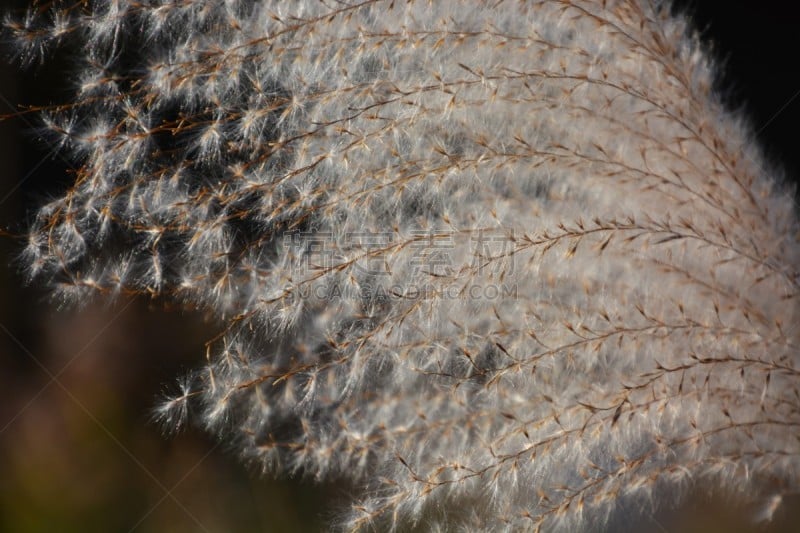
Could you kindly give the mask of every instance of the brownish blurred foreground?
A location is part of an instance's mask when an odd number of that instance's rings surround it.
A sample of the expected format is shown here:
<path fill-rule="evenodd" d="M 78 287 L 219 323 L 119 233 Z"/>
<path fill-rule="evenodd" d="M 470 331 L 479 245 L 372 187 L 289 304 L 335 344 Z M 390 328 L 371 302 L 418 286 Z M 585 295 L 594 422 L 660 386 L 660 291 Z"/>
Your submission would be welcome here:
<path fill-rule="evenodd" d="M 161 387 L 203 354 L 203 339 L 208 333 L 197 318 L 150 310 L 140 302 L 121 302 L 112 308 L 93 305 L 78 314 L 43 311 L 26 342 L 3 322 L 0 331 L 4 345 L 0 415 L 0 530 L 12 532 L 39 531 L 81 532 L 96 531 L 207 531 L 211 532 L 260 531 L 318 531 L 325 507 L 322 491 L 290 481 L 274 482 L 259 477 L 197 428 L 175 438 L 162 437 L 159 428 L 147 419 Z"/>

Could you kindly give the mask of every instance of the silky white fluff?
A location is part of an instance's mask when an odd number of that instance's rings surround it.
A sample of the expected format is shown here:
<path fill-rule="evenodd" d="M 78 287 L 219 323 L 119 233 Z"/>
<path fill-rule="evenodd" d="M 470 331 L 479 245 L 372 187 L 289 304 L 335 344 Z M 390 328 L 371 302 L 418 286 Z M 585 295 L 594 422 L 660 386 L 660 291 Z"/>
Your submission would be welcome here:
<path fill-rule="evenodd" d="M 54 45 L 71 46 L 77 61 L 74 100 L 47 112 L 45 124 L 82 167 L 68 193 L 40 210 L 23 255 L 30 275 L 70 302 L 92 295 L 144 294 L 174 299 L 211 312 L 227 325 L 212 346 L 211 356 L 160 411 L 167 425 L 181 426 L 188 402 L 198 404 L 201 422 L 270 474 L 301 472 L 316 479 L 345 478 L 357 488 L 358 500 L 341 514 L 339 526 L 504 530 L 592 530 L 678 503 L 697 487 L 749 501 L 773 502 L 800 488 L 800 363 L 798 323 L 798 222 L 777 170 L 765 161 L 745 121 L 724 109 L 713 90 L 713 67 L 682 16 L 672 16 L 666 3 L 643 0 L 448 1 L 114 1 L 71 6 L 64 2 L 5 21 L 24 61 L 40 61 Z"/>

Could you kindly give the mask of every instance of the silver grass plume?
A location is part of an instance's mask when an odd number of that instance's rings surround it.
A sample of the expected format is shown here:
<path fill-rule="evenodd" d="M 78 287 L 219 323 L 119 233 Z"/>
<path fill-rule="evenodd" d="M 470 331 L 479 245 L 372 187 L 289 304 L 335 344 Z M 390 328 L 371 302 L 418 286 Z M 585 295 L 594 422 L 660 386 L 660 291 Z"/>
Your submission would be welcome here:
<path fill-rule="evenodd" d="M 800 489 L 799 227 L 792 201 L 741 117 L 726 111 L 713 90 L 713 66 L 683 17 L 670 15 L 668 3 L 653 1 L 310 1 L 98 1 L 34 3 L 26 15 L 4 22 L 23 63 L 38 63 L 60 44 L 74 50 L 74 99 L 41 114 L 48 131 L 81 166 L 73 187 L 37 212 L 23 256 L 29 278 L 50 286 L 59 302 L 135 294 L 162 297 L 206 310 L 226 325 L 210 345 L 207 364 L 182 382 L 181 392 L 158 410 L 167 427 L 180 427 L 188 412 L 267 473 L 346 479 L 358 487 L 358 499 L 336 524 L 349 529 L 423 526 L 427 529 L 586 530 L 682 502 L 698 486 L 756 505 L 753 519 L 766 518 L 784 497 Z"/>

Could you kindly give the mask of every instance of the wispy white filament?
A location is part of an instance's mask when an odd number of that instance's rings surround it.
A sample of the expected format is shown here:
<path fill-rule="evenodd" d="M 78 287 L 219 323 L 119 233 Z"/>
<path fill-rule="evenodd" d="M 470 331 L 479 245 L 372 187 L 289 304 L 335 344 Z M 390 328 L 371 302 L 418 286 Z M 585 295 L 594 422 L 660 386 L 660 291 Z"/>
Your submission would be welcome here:
<path fill-rule="evenodd" d="M 800 486 L 800 338 L 798 330 L 799 226 L 791 200 L 740 118 L 723 109 L 712 88 L 712 66 L 682 17 L 671 16 L 667 4 L 642 0 L 448 1 L 114 1 L 34 7 L 23 20 L 7 19 L 23 60 L 37 61 L 59 42 L 76 49 L 75 99 L 49 111 L 44 122 L 82 165 L 76 183 L 63 197 L 40 209 L 24 254 L 29 273 L 70 302 L 92 295 L 145 294 L 175 299 L 209 311 L 227 324 L 208 360 L 159 411 L 167 424 L 178 427 L 194 402 L 204 424 L 269 472 L 349 479 L 360 491 L 339 525 L 483 530 L 594 530 L 621 518 L 677 503 L 698 485 L 767 505 L 769 513 Z"/>

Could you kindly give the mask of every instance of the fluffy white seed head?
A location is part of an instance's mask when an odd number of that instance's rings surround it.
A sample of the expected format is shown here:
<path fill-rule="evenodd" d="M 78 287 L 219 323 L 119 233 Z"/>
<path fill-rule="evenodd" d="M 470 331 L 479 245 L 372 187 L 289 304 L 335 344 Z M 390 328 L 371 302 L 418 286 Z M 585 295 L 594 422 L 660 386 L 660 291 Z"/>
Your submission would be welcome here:
<path fill-rule="evenodd" d="M 137 2 L 120 1 L 55 5 L 40 17 L 6 20 L 28 62 L 59 42 L 72 46 L 80 60 L 74 102 L 49 111 L 45 122 L 82 166 L 73 188 L 39 212 L 23 256 L 31 274 L 67 298 L 126 293 L 158 295 L 194 305 L 227 322 L 203 369 L 181 384 L 180 392 L 158 409 L 160 418 L 176 429 L 190 412 L 270 473 L 303 473 L 317 479 L 344 477 L 360 487 L 359 498 L 340 520 L 345 528 L 390 527 L 503 530 L 588 530 L 680 501 L 699 486 L 773 507 L 800 487 L 800 333 L 797 328 L 800 248 L 796 211 L 742 118 L 725 110 L 712 89 L 713 67 L 683 20 L 656 1 L 407 2 L 229 1 Z"/>

